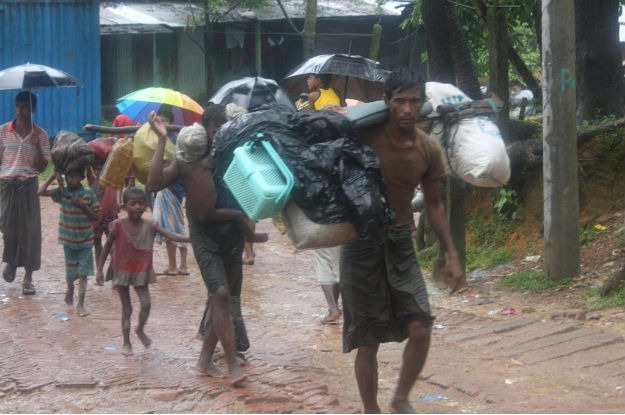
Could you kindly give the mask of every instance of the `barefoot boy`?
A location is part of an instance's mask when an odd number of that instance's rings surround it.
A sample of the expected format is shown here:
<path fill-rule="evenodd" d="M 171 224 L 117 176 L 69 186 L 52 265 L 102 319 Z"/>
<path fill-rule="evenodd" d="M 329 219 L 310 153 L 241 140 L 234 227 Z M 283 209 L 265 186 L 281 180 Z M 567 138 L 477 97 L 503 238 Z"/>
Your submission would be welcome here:
<path fill-rule="evenodd" d="M 74 289 L 74 281 L 78 280 L 78 296 L 77 313 L 81 316 L 87 316 L 90 312 L 84 307 L 87 279 L 87 275 L 93 275 L 94 269 L 92 249 L 93 245 L 93 230 L 92 221 L 98 220 L 99 202 L 92 189 L 82 187 L 81 181 L 85 178 L 84 169 L 66 172 L 65 179 L 68 185 L 64 188 L 59 187 L 48 191 L 48 187 L 57 176 L 56 169 L 41 186 L 38 192 L 39 196 L 51 196 L 53 201 L 60 204 L 58 240 L 64 247 L 67 289 L 65 300 L 66 304 L 73 305 Z"/>
<path fill-rule="evenodd" d="M 172 184 L 181 176 L 187 196 L 187 214 L 193 250 L 201 271 L 204 282 L 211 296 L 210 307 L 202 348 L 196 368 L 202 373 L 212 376 L 222 376 L 221 372 L 214 364 L 212 358 L 217 341 L 221 342 L 225 354 L 229 372 L 229 383 L 235 387 L 246 379 L 236 352 L 230 303 L 232 298 L 240 295 L 242 279 L 242 251 L 245 238 L 250 242 L 266 242 L 267 234 L 256 234 L 250 229 L 247 216 L 242 211 L 231 209 L 215 209 L 217 194 L 212 174 L 212 159 L 208 151 L 215 133 L 226 120 L 224 105 L 213 104 L 206 108 L 203 117 L 203 123 L 206 130 L 206 149 L 203 156 L 195 160 L 181 161 L 177 156 L 175 161 L 163 169 L 163 158 L 167 132 L 164 125 L 154 112 L 147 117 L 159 140 L 148 176 L 147 185 L 148 190 L 156 192 Z M 182 130 L 177 141 L 181 141 Z"/>

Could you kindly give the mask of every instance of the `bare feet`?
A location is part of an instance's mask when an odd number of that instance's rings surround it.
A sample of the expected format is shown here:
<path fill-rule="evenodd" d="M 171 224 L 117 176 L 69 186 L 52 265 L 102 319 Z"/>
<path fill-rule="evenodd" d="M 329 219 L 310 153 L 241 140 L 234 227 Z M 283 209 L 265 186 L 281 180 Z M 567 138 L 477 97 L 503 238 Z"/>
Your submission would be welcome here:
<path fill-rule="evenodd" d="M 244 255 L 242 262 L 245 265 L 252 265 L 254 264 L 255 256 L 256 255 Z"/>
<path fill-rule="evenodd" d="M 190 275 L 187 269 L 182 267 L 177 269 L 177 274 L 180 275 L 187 276 L 185 275 Z"/>
<path fill-rule="evenodd" d="M 142 330 L 136 329 L 135 332 L 146 349 L 147 348 L 152 344 L 152 341 Z"/>
<path fill-rule="evenodd" d="M 219 378 L 223 378 L 224 374 L 215 364 L 211 362 L 205 367 L 201 367 L 199 364 L 195 367 L 196 371 L 203 375 Z"/>
<path fill-rule="evenodd" d="M 85 305 L 78 305 L 76 308 L 77 314 L 82 317 L 84 317 L 90 315 L 90 311 L 87 310 L 84 306 Z"/>
<path fill-rule="evenodd" d="M 409 404 L 408 400 L 402 399 L 394 398 L 392 402 L 391 403 L 391 410 L 393 413 L 408 414 L 412 414 L 416 413 L 416 412 L 413 407 Z"/>
<path fill-rule="evenodd" d="M 130 356 L 133 355 L 132 346 L 129 342 L 128 344 L 124 344 L 122 348 L 122 355 L 126 356 Z"/>
<path fill-rule="evenodd" d="M 243 373 L 242 369 L 240 369 L 240 373 L 231 373 L 228 377 L 228 382 L 229 382 L 231 386 L 236 387 L 241 386 L 239 385 L 247 379 L 247 374 Z"/>
<path fill-rule="evenodd" d="M 324 317 L 321 321 L 321 324 L 328 325 L 334 325 L 338 324 L 341 317 L 341 313 L 338 311 L 334 313 L 330 313 Z"/>
<path fill-rule="evenodd" d="M 65 303 L 70 306 L 73 305 L 73 298 L 74 292 L 73 285 L 72 287 L 67 289 L 65 296 Z"/>

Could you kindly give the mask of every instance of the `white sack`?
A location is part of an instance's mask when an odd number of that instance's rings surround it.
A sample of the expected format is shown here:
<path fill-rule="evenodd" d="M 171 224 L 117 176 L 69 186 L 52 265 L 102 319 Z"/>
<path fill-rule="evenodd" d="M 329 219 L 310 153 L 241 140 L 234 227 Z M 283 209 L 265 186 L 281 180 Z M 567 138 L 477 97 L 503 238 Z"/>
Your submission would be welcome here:
<path fill-rule="evenodd" d="M 323 224 L 316 223 L 307 218 L 303 211 L 297 206 L 292 199 L 286 205 L 281 214 L 288 236 L 296 248 L 300 250 L 332 247 L 344 244 L 353 241 L 357 239 L 357 233 L 353 224 L 346 222 Z"/>
<path fill-rule="evenodd" d="M 202 124 L 195 122 L 194 125 L 183 127 L 180 131 L 177 137 L 175 153 L 176 160 L 181 163 L 192 163 L 207 154 L 208 140 L 206 131 Z"/>
<path fill-rule="evenodd" d="M 443 149 L 447 172 L 475 186 L 482 187 L 497 187 L 505 185 L 510 177 L 510 163 L 503 139 L 497 126 L 488 116 L 471 116 L 473 117 L 462 118 L 451 125 L 448 145 L 445 149 L 443 137 L 444 129 L 442 119 L 437 119 L 434 123 L 430 135 L 439 141 Z M 448 104 L 471 103 L 471 99 L 454 85 L 435 82 L 426 82 L 426 96 L 435 109 L 441 104 Z"/>

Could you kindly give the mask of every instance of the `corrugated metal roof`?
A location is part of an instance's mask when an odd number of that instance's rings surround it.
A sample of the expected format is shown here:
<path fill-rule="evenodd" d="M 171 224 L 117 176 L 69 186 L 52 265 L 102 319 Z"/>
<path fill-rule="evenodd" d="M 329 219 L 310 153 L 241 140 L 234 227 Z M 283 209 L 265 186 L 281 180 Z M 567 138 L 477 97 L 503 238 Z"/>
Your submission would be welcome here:
<path fill-rule="evenodd" d="M 203 25 L 204 19 L 203 10 L 200 5 L 187 2 L 183 3 L 173 2 L 145 3 L 110 3 L 102 2 L 100 6 L 100 23 L 103 33 L 119 32 L 113 27 L 118 26 L 137 31 L 166 31 L 170 28 L 176 28 L 197 25 Z M 381 7 L 376 4 L 375 0 L 319 0 L 318 5 L 318 18 L 381 15 L 399 15 L 402 10 L 395 5 L 406 3 L 400 2 L 389 2 Z M 262 21 L 281 20 L 285 18 L 276 1 L 272 1 L 258 10 L 252 10 L 236 8 L 219 21 L 224 22 L 248 21 L 252 18 L 256 18 Z M 283 0 L 282 4 L 290 18 L 304 18 L 305 12 L 305 0 Z"/>
<path fill-rule="evenodd" d="M 38 96 L 39 101 L 37 110 L 33 119 L 53 136 L 62 129 L 83 133 L 82 126 L 87 123 L 99 123 L 101 102 L 100 31 L 98 25 L 98 4 L 91 0 L 75 0 L 53 1 L 45 0 L 9 1 L 3 0 L 0 4 L 0 69 L 31 62 L 53 67 L 67 72 L 79 80 L 83 86 L 79 88 L 45 88 L 33 90 Z M 14 96 L 19 91 L 3 91 L 0 95 L 0 123 L 14 118 Z M 70 29 L 70 22 L 74 24 Z"/>

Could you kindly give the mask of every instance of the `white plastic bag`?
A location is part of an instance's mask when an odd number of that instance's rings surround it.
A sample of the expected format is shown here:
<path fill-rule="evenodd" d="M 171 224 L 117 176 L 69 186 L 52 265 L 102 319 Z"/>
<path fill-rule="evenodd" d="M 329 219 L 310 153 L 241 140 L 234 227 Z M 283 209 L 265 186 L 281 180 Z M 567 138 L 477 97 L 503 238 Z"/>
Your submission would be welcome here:
<path fill-rule="evenodd" d="M 433 138 L 437 139 L 443 148 L 447 172 L 477 187 L 499 187 L 505 185 L 510 177 L 510 163 L 503 139 L 497 126 L 488 116 L 473 116 L 460 119 L 449 126 L 449 137 L 444 137 L 445 129 L 442 119 L 436 119 L 430 133 Z M 441 104 L 448 104 L 471 103 L 471 99 L 459 89 L 453 85 L 434 82 L 426 82 L 426 94 L 435 109 Z"/>

